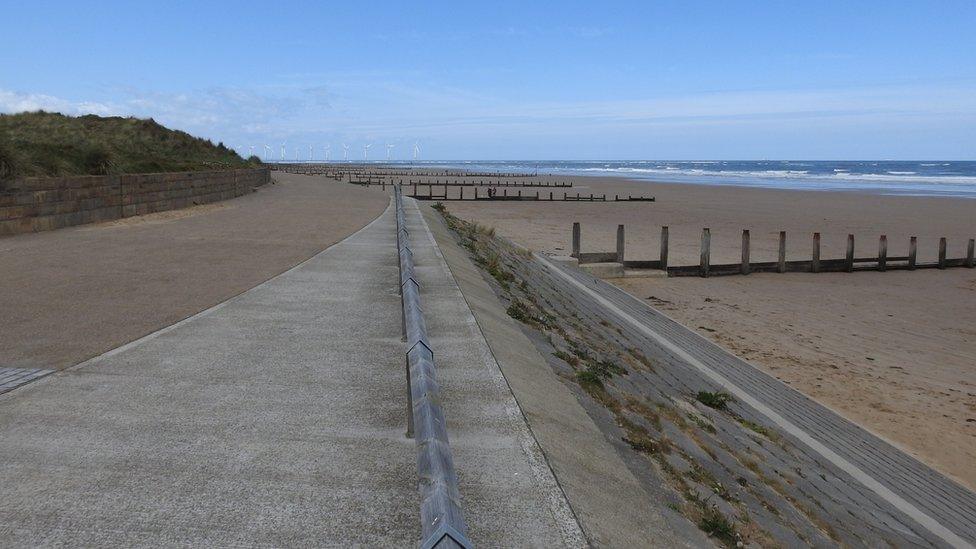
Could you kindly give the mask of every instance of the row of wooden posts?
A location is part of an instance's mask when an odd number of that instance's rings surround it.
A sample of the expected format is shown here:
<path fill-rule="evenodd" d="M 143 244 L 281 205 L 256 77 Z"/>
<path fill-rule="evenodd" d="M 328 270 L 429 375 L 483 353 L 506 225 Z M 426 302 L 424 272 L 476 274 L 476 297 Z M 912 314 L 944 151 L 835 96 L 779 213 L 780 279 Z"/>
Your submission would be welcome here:
<path fill-rule="evenodd" d="M 449 185 L 443 183 L 443 192 L 439 194 L 434 194 L 434 184 L 427 184 L 428 193 L 424 195 L 419 194 L 418 187 L 424 184 L 413 183 L 413 193 L 408 197 L 420 200 L 457 201 L 474 200 L 516 200 L 539 201 L 603 202 L 618 201 L 655 201 L 655 197 L 639 196 L 630 196 L 622 197 L 616 195 L 610 200 L 606 194 L 600 195 L 591 194 L 585 195 L 578 193 L 574 195 L 564 192 L 561 198 L 550 191 L 547 196 L 539 191 L 531 194 L 525 193 L 520 189 L 514 194 L 509 194 L 508 190 L 503 187 L 499 195 L 497 191 L 492 194 L 481 195 L 479 188 L 475 187 L 471 197 L 465 197 L 465 191 L 464 186 L 460 186 L 457 198 L 449 197 L 448 192 Z M 535 185 L 523 185 L 531 187 Z"/>
<path fill-rule="evenodd" d="M 585 253 L 581 251 L 581 229 L 579 223 L 574 223 L 572 231 L 572 256 L 578 259 L 581 264 L 601 262 L 616 262 L 628 267 L 666 270 L 669 276 L 701 276 L 742 274 L 746 275 L 755 272 L 851 272 L 857 270 L 873 270 L 882 271 L 900 269 L 964 267 L 973 268 L 976 239 L 968 239 L 966 258 L 947 259 L 947 239 L 943 237 L 939 239 L 938 260 L 933 263 L 918 263 L 917 258 L 917 236 L 910 237 L 908 256 L 889 256 L 887 235 L 880 235 L 877 257 L 855 257 L 855 238 L 853 234 L 848 234 L 846 254 L 844 259 L 821 259 L 821 236 L 819 232 L 813 233 L 811 260 L 787 261 L 786 256 L 787 231 L 779 231 L 778 259 L 774 262 L 752 262 L 750 255 L 750 230 L 742 230 L 741 263 L 716 265 L 711 264 L 711 233 L 709 228 L 703 228 L 701 235 L 700 259 L 698 265 L 672 266 L 668 263 L 669 227 L 661 227 L 660 248 L 660 259 L 649 261 L 629 261 L 625 259 L 625 225 L 618 225 L 616 239 L 616 251 L 612 253 Z"/>
<path fill-rule="evenodd" d="M 409 179 L 407 184 L 415 186 L 420 185 L 453 186 L 460 186 L 518 187 L 565 188 L 573 187 L 572 181 L 539 181 L 531 182 L 517 181 L 485 180 L 485 179 L 457 181 L 440 181 L 438 178 L 433 181 L 426 181 Z M 402 185 L 402 178 L 400 182 Z"/>
<path fill-rule="evenodd" d="M 413 186 L 416 195 L 418 186 L 426 186 L 431 193 L 434 187 L 444 187 L 446 192 L 447 187 L 500 187 L 505 188 L 509 187 L 528 188 L 568 188 L 573 186 L 573 182 L 555 181 L 539 181 L 535 182 L 491 180 L 451 181 L 441 181 L 437 178 L 433 181 L 425 181 L 408 179 L 407 186 Z M 403 179 L 389 179 L 357 176 L 350 178 L 349 183 L 368 186 L 375 185 L 398 184 L 403 185 Z"/>
<path fill-rule="evenodd" d="M 323 174 L 338 178 L 347 175 L 370 175 L 382 177 L 397 176 L 436 177 L 468 177 L 491 178 L 519 178 L 538 177 L 538 174 L 499 172 L 467 172 L 447 170 L 420 170 L 414 169 L 394 170 L 390 169 L 384 170 L 370 167 L 351 165 L 337 164 L 269 163 L 268 165 L 272 171 L 282 171 L 288 173 L 297 173 L 309 175 L 318 175 Z"/>

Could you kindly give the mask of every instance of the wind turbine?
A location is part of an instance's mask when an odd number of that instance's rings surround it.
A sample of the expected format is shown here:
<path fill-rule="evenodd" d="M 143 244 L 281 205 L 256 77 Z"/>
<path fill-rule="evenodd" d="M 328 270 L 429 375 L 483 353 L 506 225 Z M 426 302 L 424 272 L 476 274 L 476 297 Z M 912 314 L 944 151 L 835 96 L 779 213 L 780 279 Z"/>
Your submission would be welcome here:
<path fill-rule="evenodd" d="M 396 146 L 393 144 L 388 144 L 386 145 L 387 151 L 387 157 L 386 159 L 388 162 L 391 161 L 392 149 Z"/>
<path fill-rule="evenodd" d="M 264 151 L 265 161 L 267 161 L 271 158 L 273 151 L 273 150 L 269 145 L 265 144 L 264 147 Z"/>
<path fill-rule="evenodd" d="M 249 158 L 252 156 L 254 156 L 254 145 L 250 145 L 249 148 Z"/>
<path fill-rule="evenodd" d="M 282 142 L 280 150 L 280 161 L 283 162 L 285 161 L 286 148 L 286 144 Z"/>
<path fill-rule="evenodd" d="M 329 162 L 331 158 L 330 152 L 331 148 L 331 144 L 327 144 L 329 145 L 324 146 L 325 161 Z"/>
<path fill-rule="evenodd" d="M 309 147 L 309 155 L 308 160 L 310 163 L 313 159 L 313 147 L 311 144 L 307 147 Z"/>
<path fill-rule="evenodd" d="M 348 150 L 349 148 L 347 144 L 343 143 L 342 145 L 343 151 L 343 161 L 346 162 L 347 160 L 347 156 Z"/>
<path fill-rule="evenodd" d="M 364 147 L 363 151 L 364 155 L 364 161 L 368 161 L 368 151 L 372 144 L 365 144 Z"/>
<path fill-rule="evenodd" d="M 419 155 L 420 153 L 420 149 L 419 142 L 415 142 L 413 149 L 413 157 L 414 161 L 418 160 Z"/>

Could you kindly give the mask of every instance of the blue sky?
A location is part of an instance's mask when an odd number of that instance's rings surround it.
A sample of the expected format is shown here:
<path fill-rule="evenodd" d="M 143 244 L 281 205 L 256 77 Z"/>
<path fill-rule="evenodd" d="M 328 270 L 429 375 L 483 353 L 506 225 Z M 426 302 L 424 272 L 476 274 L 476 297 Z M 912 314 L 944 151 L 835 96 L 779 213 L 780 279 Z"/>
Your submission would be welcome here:
<path fill-rule="evenodd" d="M 419 141 L 422 159 L 976 159 L 976 2 L 555 2 L 551 3 L 371 2 L 9 2 L 4 2 L 0 63 L 0 113 L 34 109 L 155 117 L 159 122 L 242 149 L 287 146 L 287 158 L 307 157 L 309 144 L 319 160 L 330 143 L 332 159 L 341 156 L 341 143 L 350 145 L 350 158 L 361 158 L 363 144 L 372 143 L 371 158 L 385 158 L 385 144 L 394 144 L 393 157 L 408 158 Z"/>

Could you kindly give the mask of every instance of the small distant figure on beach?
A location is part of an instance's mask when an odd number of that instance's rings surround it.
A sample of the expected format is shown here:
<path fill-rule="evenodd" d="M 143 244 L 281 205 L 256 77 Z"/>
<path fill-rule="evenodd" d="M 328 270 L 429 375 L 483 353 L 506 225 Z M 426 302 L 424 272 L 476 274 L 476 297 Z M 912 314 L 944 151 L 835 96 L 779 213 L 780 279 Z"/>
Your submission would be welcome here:
<path fill-rule="evenodd" d="M 487 189 L 488 196 L 490 199 L 494 197 L 495 193 L 494 189 L 490 187 Z"/>

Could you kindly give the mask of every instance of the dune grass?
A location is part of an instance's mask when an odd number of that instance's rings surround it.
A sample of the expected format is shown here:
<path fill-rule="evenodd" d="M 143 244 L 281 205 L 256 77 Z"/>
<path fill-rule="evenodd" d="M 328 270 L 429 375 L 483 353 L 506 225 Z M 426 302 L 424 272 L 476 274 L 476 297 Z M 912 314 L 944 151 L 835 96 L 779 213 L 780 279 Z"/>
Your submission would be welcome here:
<path fill-rule="evenodd" d="M 151 119 L 104 117 L 90 115 L 75 117 L 39 111 L 30 113 L 0 114 L 0 179 L 33 176 L 93 175 L 244 168 L 260 162 L 255 156 L 246 161 L 221 143 L 215 145 L 211 141 L 194 137 L 184 132 L 166 128 Z"/>

